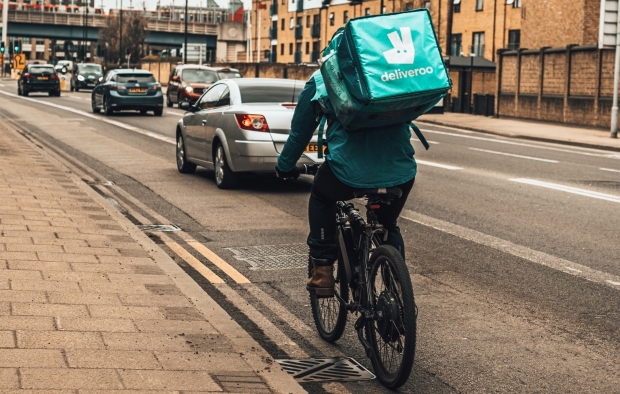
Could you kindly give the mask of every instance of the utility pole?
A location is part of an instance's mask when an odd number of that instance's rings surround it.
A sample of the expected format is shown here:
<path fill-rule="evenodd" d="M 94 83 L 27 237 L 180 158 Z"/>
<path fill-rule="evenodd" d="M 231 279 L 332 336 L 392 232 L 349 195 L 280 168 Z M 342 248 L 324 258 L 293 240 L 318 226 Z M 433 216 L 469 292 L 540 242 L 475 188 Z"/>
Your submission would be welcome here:
<path fill-rule="evenodd" d="M 3 0 L 2 17 L 2 33 L 1 40 L 4 44 L 6 49 L 10 45 L 8 42 L 8 16 L 9 0 Z M 3 57 L 3 62 L 0 66 L 2 69 L 2 73 L 4 76 L 5 68 L 4 63 L 6 60 L 7 55 L 3 53 L 2 59 Z"/>
<path fill-rule="evenodd" d="M 257 35 L 257 46 L 256 44 L 257 55 L 256 60 L 258 64 L 260 61 L 260 54 L 261 46 L 260 48 L 261 38 L 261 8 L 262 4 L 259 0 L 257 8 L 257 20 L 258 18 L 257 25 L 257 30 L 258 28 Z"/>
<path fill-rule="evenodd" d="M 185 0 L 185 5 L 184 26 L 184 45 L 183 54 L 184 64 L 188 63 L 187 62 L 188 42 L 188 0 Z"/>
<path fill-rule="evenodd" d="M 617 138 L 618 130 L 618 94 L 620 74 L 620 0 L 618 3 L 617 15 L 616 28 L 615 59 L 614 77 L 613 94 L 613 100 L 611 116 L 611 131 L 610 138 Z"/>
<path fill-rule="evenodd" d="M 119 22 L 119 66 L 123 65 L 122 64 L 123 55 L 122 42 L 122 30 L 123 20 L 122 22 L 123 9 L 122 0 L 120 0 Z"/>

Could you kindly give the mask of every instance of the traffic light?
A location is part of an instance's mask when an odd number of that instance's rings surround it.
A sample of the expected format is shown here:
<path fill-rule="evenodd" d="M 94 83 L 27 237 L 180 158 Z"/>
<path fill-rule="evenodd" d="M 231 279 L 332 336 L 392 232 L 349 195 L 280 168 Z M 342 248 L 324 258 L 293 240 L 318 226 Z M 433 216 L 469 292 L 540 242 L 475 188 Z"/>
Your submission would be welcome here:
<path fill-rule="evenodd" d="M 16 39 L 15 41 L 14 39 L 13 49 L 13 53 L 16 54 L 17 54 L 21 53 L 21 40 Z"/>
<path fill-rule="evenodd" d="M 5 44 L 4 42 L 0 42 L 0 54 L 4 54 L 5 52 Z"/>

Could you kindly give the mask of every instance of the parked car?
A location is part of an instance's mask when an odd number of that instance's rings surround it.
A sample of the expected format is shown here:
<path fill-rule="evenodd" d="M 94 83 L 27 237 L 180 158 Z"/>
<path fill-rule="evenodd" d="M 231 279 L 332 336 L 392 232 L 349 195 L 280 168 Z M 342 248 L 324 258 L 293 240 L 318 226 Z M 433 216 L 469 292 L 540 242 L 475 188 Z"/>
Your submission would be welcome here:
<path fill-rule="evenodd" d="M 217 67 L 213 67 L 217 72 L 220 79 L 241 78 L 242 78 L 242 76 L 239 70 L 234 68 Z"/>
<path fill-rule="evenodd" d="M 77 91 L 81 88 L 94 88 L 100 78 L 102 77 L 103 73 L 102 66 L 98 64 L 88 63 L 84 63 L 76 66 L 71 79 L 71 90 Z"/>
<path fill-rule="evenodd" d="M 102 109 L 105 115 L 112 115 L 114 111 L 129 110 L 139 110 L 141 114 L 146 114 L 147 111 L 153 111 L 156 116 L 161 116 L 163 113 L 163 97 L 160 84 L 156 80 L 152 73 L 144 70 L 124 69 L 116 69 L 108 72 L 101 82 L 96 85 L 92 92 L 91 98 L 92 112 L 99 113 Z"/>
<path fill-rule="evenodd" d="M 220 79 L 216 71 L 211 67 L 196 65 L 179 65 L 172 70 L 168 85 L 167 94 L 167 106 L 172 107 L 174 103 L 178 104 L 183 101 L 188 101 L 193 104 L 201 95 L 207 89 Z"/>
<path fill-rule="evenodd" d="M 41 64 L 28 64 L 19 76 L 18 83 L 18 95 L 28 96 L 32 92 L 47 92 L 51 96 L 61 96 L 60 85 L 60 81 L 54 68 L 51 64 L 39 65 Z"/>
<path fill-rule="evenodd" d="M 178 171 L 182 173 L 193 173 L 198 165 L 215 170 L 215 180 L 218 187 L 223 189 L 235 187 L 242 172 L 273 172 L 279 155 L 289 135 L 291 122 L 298 94 L 303 89 L 305 82 L 292 80 L 260 78 L 246 78 L 244 79 L 227 79 L 217 82 L 199 98 L 195 105 L 185 102 L 181 102 L 181 108 L 188 111 L 177 124 L 176 135 L 177 142 L 176 153 Z M 316 135 L 306 149 L 306 156 L 300 159 L 299 164 L 312 164 L 317 157 Z"/>

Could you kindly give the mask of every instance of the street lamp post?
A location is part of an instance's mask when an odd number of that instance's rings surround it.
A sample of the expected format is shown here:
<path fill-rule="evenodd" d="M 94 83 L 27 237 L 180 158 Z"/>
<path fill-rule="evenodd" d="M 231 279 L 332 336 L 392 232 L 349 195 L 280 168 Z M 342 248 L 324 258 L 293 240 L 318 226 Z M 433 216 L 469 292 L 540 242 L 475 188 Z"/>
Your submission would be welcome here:
<path fill-rule="evenodd" d="M 122 24 L 123 24 L 122 20 L 123 10 L 122 0 L 120 1 L 119 22 L 119 66 L 123 65 L 122 64 L 123 55 L 122 46 Z"/>
<path fill-rule="evenodd" d="M 188 63 L 187 62 L 188 42 L 188 0 L 185 0 L 185 5 L 184 26 L 184 47 L 183 52 L 184 64 Z"/>

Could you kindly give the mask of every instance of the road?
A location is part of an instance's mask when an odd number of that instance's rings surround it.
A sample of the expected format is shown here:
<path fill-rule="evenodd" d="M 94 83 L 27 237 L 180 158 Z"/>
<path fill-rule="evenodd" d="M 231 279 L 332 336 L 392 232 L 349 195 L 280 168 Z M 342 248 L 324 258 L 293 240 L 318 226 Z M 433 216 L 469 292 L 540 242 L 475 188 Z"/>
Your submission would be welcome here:
<path fill-rule="evenodd" d="M 413 376 L 400 392 L 437 393 L 551 393 L 620 393 L 620 153 L 506 138 L 455 129 L 420 124 L 432 148 L 426 152 L 416 140 L 412 140 L 419 165 L 417 179 L 400 221 L 418 308 L 418 343 Z M 0 116 L 63 160 L 85 180 L 112 181 L 114 185 L 92 185 L 137 224 L 176 224 L 183 232 L 149 233 L 214 299 L 276 359 L 348 355 L 371 369 L 351 326 L 335 346 L 323 342 L 316 336 L 305 290 L 304 244 L 307 233 L 306 211 L 311 178 L 288 184 L 266 175 L 246 177 L 239 190 L 218 190 L 211 171 L 201 170 L 191 176 L 177 173 L 174 146 L 175 124 L 183 113 L 176 108 L 164 110 L 164 117 L 126 113 L 110 117 L 90 113 L 90 92 L 65 93 L 59 98 L 33 94 L 30 98 L 17 97 L 13 81 L 0 83 Z M 310 392 L 388 392 L 375 381 L 302 384 Z M 269 245 L 288 245 L 270 254 Z M 261 254 L 262 258 L 241 255 L 250 252 Z"/>

